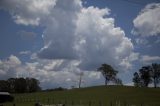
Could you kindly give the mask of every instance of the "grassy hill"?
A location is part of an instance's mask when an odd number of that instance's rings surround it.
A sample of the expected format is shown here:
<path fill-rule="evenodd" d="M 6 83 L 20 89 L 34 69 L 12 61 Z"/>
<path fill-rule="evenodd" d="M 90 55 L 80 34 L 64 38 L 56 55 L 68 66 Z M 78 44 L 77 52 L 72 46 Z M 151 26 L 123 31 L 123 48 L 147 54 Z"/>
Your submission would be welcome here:
<path fill-rule="evenodd" d="M 75 105 L 73 104 L 84 106 L 90 106 L 88 105 L 95 106 L 115 106 L 116 103 L 120 103 L 121 105 L 122 106 L 126 106 L 124 105 L 129 104 L 133 106 L 142 106 L 140 105 L 147 106 L 160 106 L 160 88 L 139 88 L 123 86 L 94 86 L 96 87 L 92 87 L 77 89 L 75 89 L 63 91 L 41 92 L 35 93 L 19 94 L 15 94 L 15 103 L 19 105 L 15 105 L 17 106 L 26 106 L 34 106 L 32 105 L 36 102 L 34 101 L 39 101 L 44 104 L 62 103 L 66 103 L 70 105 Z M 11 104 L 6 104 L 6 106 L 8 106 Z"/>

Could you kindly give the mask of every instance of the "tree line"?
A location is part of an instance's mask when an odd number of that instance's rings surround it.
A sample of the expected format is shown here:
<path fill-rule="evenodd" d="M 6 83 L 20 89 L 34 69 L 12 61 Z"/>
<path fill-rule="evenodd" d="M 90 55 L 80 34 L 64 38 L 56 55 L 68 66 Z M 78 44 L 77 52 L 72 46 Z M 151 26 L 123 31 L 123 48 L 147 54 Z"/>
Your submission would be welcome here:
<path fill-rule="evenodd" d="M 40 86 L 38 85 L 40 84 L 38 80 L 34 78 L 10 78 L 7 80 L 0 80 L 0 91 L 4 92 L 17 93 L 26 93 L 35 92 L 41 90 Z"/>
<path fill-rule="evenodd" d="M 146 66 L 143 66 L 143 67 L 139 69 L 139 71 L 134 73 L 133 76 L 133 80 L 134 86 L 139 87 L 147 87 L 150 85 L 148 84 L 153 84 L 156 89 L 157 86 L 160 82 L 160 64 L 154 63 L 154 64 Z M 102 64 L 97 70 L 102 73 L 102 74 L 105 79 L 105 85 L 108 85 L 109 82 L 111 82 L 118 85 L 122 85 L 122 81 L 121 79 L 117 77 L 118 71 L 117 71 L 110 65 L 106 64 Z"/>
<path fill-rule="evenodd" d="M 0 80 L 0 91 L 6 91 L 12 93 L 27 93 L 34 92 L 42 90 L 41 89 L 39 85 L 40 83 L 37 79 L 33 78 L 10 78 L 7 80 Z M 134 72 L 132 81 L 133 79 L 134 86 L 139 87 L 147 87 L 150 85 L 148 84 L 153 84 L 156 89 L 157 86 L 160 82 L 160 64 L 155 64 L 157 63 L 141 67 L 138 72 Z M 117 85 L 123 85 L 123 84 L 121 79 L 117 77 L 118 71 L 114 69 L 111 65 L 106 64 L 102 64 L 97 70 L 97 71 L 101 72 L 103 76 L 105 79 L 105 85 L 107 85 L 111 82 Z"/>
<path fill-rule="evenodd" d="M 153 84 L 156 89 L 157 86 L 160 82 L 160 64 L 155 63 L 150 65 L 144 66 L 143 67 L 139 69 L 139 71 L 134 73 L 133 76 L 133 78 L 134 86 L 139 87 L 147 87 L 150 85 L 148 84 Z"/>

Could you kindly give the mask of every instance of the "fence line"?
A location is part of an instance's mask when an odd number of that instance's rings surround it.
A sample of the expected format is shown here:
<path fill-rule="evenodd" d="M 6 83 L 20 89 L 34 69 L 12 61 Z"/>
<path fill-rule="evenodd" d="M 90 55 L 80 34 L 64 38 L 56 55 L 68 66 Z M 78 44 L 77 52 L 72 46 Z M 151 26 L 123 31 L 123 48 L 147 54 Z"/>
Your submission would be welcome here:
<path fill-rule="evenodd" d="M 138 105 L 135 105 L 128 102 L 124 101 L 123 102 L 119 100 L 118 99 L 107 102 L 103 102 L 100 100 L 95 101 L 97 100 L 70 100 L 64 99 L 58 100 L 54 98 L 29 98 L 19 97 L 21 98 L 16 98 L 13 103 L 14 104 L 9 105 L 5 104 L 1 105 L 0 106 L 20 106 L 17 104 L 22 104 L 22 103 L 26 104 L 29 103 L 27 104 L 32 103 L 33 105 L 31 106 L 34 106 L 35 103 L 39 103 L 46 104 L 41 106 L 49 105 L 47 106 L 51 105 L 55 105 L 56 106 L 56 104 L 64 104 L 64 106 L 150 106 L 148 105 L 146 105 L 142 103 Z M 151 106 L 153 106 L 153 105 L 149 105 Z"/>

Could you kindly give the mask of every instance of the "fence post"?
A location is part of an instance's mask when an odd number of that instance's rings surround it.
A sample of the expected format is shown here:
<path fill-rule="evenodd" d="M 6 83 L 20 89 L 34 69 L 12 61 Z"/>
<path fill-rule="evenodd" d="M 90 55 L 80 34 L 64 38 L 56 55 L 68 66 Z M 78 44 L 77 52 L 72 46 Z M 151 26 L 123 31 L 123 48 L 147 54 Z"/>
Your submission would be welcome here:
<path fill-rule="evenodd" d="M 54 101 L 54 97 L 52 100 L 53 105 L 55 102 Z"/>
<path fill-rule="evenodd" d="M 89 101 L 89 106 L 91 106 L 91 101 Z"/>
<path fill-rule="evenodd" d="M 74 102 L 72 100 L 72 106 L 74 105 Z"/>
<path fill-rule="evenodd" d="M 110 106 L 113 106 L 112 101 L 110 102 Z"/>
<path fill-rule="evenodd" d="M 65 106 L 67 104 L 67 100 L 65 98 L 64 102 Z"/>
<path fill-rule="evenodd" d="M 81 104 L 81 100 L 79 100 L 79 106 Z"/>
<path fill-rule="evenodd" d="M 102 102 L 100 100 L 99 102 L 99 106 L 102 106 Z"/>
<path fill-rule="evenodd" d="M 126 102 L 124 100 L 124 106 L 126 106 Z"/>
<path fill-rule="evenodd" d="M 49 97 L 47 101 L 49 105 L 49 100 L 50 102 Z"/>

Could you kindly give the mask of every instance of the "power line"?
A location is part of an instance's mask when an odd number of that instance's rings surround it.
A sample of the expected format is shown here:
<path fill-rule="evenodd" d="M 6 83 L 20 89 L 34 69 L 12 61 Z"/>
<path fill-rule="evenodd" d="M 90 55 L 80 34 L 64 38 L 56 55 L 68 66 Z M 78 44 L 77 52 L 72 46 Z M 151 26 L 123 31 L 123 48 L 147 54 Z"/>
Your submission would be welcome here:
<path fill-rule="evenodd" d="M 130 0 L 120 0 L 123 1 L 128 2 L 133 4 L 142 5 L 146 5 L 144 3 L 136 1 Z"/>
<path fill-rule="evenodd" d="M 143 2 L 132 0 L 120 0 L 123 1 L 128 2 L 133 4 L 142 5 L 146 5 L 147 2 Z M 160 0 L 153 0 L 155 1 L 151 1 L 154 2 L 160 3 Z M 152 2 L 150 2 L 150 3 L 151 3 Z"/>

